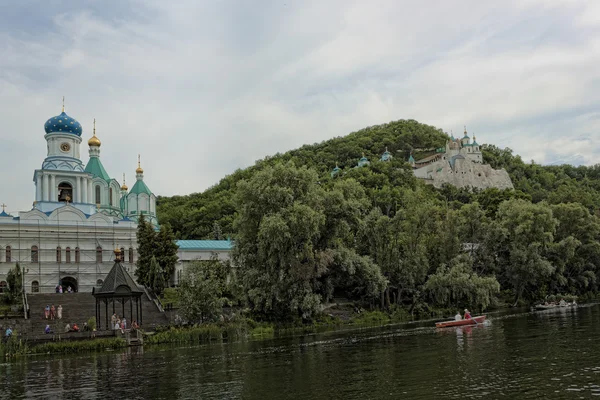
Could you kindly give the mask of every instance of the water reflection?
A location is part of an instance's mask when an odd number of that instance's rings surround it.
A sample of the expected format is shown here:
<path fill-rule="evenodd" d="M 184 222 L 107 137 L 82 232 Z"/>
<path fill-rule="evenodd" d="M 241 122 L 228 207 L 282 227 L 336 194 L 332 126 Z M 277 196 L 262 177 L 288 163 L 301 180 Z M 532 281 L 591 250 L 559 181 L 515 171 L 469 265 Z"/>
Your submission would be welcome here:
<path fill-rule="evenodd" d="M 394 327 L 327 333 L 275 340 L 194 347 L 159 347 L 131 348 L 126 351 L 55 358 L 39 357 L 0 365 L 0 398 L 105 398 L 109 397 L 163 399 L 239 399 L 323 399 L 408 398 L 413 399 L 503 397 L 524 399 L 600 395 L 600 345 L 593 335 L 600 323 L 600 307 L 593 307 L 544 314 L 528 312 L 493 317 L 493 323 L 436 330 L 429 324 L 412 325 L 409 329 Z"/>

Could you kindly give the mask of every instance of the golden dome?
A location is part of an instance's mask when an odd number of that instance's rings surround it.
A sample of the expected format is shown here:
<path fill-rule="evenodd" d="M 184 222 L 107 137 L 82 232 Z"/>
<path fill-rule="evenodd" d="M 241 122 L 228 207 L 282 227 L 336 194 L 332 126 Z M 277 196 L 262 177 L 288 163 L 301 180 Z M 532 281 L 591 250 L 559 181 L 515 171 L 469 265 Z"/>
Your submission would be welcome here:
<path fill-rule="evenodd" d="M 88 145 L 91 146 L 95 146 L 100 147 L 101 145 L 101 141 L 94 135 L 93 137 L 88 140 Z"/>
<path fill-rule="evenodd" d="M 94 118 L 93 136 L 93 137 L 88 140 L 88 145 L 91 146 L 95 146 L 99 147 L 101 146 L 101 142 L 96 136 L 95 120 Z"/>
<path fill-rule="evenodd" d="M 139 174 L 143 174 L 144 170 L 141 168 L 140 163 L 140 156 L 138 153 L 138 168 L 136 169 L 136 173 Z"/>
<path fill-rule="evenodd" d="M 123 183 L 121 187 L 121 190 L 126 191 L 128 190 L 128 188 L 126 184 L 125 183 L 125 175 L 123 172 Z"/>

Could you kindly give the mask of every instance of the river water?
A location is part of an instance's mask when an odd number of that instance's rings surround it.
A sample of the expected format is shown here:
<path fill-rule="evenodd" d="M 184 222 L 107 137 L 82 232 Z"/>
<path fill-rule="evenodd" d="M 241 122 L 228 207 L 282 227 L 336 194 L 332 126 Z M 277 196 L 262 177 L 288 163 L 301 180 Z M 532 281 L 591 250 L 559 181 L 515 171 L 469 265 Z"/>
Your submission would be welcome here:
<path fill-rule="evenodd" d="M 134 348 L 125 351 L 51 358 L 39 356 L 0 365 L 0 398 L 69 398 L 88 399 L 113 398 L 176 399 L 426 399 L 443 398 L 575 399 L 600 397 L 600 305 L 590 305 L 572 309 L 490 315 L 488 322 L 472 328 L 435 330 L 431 322 L 333 332 L 279 339 L 190 347 L 158 347 Z"/>

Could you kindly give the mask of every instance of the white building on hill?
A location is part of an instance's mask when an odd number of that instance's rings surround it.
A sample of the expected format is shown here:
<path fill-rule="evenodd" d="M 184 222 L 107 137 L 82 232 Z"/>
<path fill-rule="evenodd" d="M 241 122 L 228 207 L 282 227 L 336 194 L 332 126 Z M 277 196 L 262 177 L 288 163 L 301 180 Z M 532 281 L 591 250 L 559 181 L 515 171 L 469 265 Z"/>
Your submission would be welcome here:
<path fill-rule="evenodd" d="M 481 147 L 477 142 L 474 135 L 472 143 L 465 127 L 464 136 L 460 139 L 452 137 L 446 144 L 445 148 L 438 149 L 435 154 L 416 161 L 411 155 L 408 162 L 413 166 L 415 176 L 439 188 L 446 184 L 462 188 L 469 188 L 484 189 L 494 187 L 500 189 L 513 189 L 513 184 L 506 170 L 502 169 L 496 170 L 484 163 Z"/>

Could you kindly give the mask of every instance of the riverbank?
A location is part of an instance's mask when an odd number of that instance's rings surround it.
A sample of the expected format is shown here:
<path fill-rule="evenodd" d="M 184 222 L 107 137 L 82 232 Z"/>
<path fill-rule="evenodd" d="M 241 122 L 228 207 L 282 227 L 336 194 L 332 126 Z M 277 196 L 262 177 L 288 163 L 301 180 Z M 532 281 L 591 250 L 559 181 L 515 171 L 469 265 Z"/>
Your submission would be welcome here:
<path fill-rule="evenodd" d="M 413 320 L 406 312 L 398 312 L 386 313 L 378 311 L 361 311 L 346 318 L 341 318 L 333 314 L 323 315 L 309 324 L 299 323 L 278 324 L 265 322 L 258 322 L 250 318 L 241 318 L 230 321 L 189 326 L 181 326 L 159 327 L 156 331 L 144 333 L 144 345 L 177 344 L 207 344 L 215 342 L 269 339 L 275 337 L 281 337 L 343 329 L 349 327 L 369 327 L 382 326 L 393 323 L 407 322 Z M 68 354 L 95 351 L 113 350 L 128 347 L 127 341 L 122 338 L 93 338 L 74 341 L 64 338 L 57 341 L 38 344 L 30 343 L 19 338 L 18 331 L 8 340 L 0 343 L 0 356 L 8 359 L 25 356 L 45 354 Z"/>

